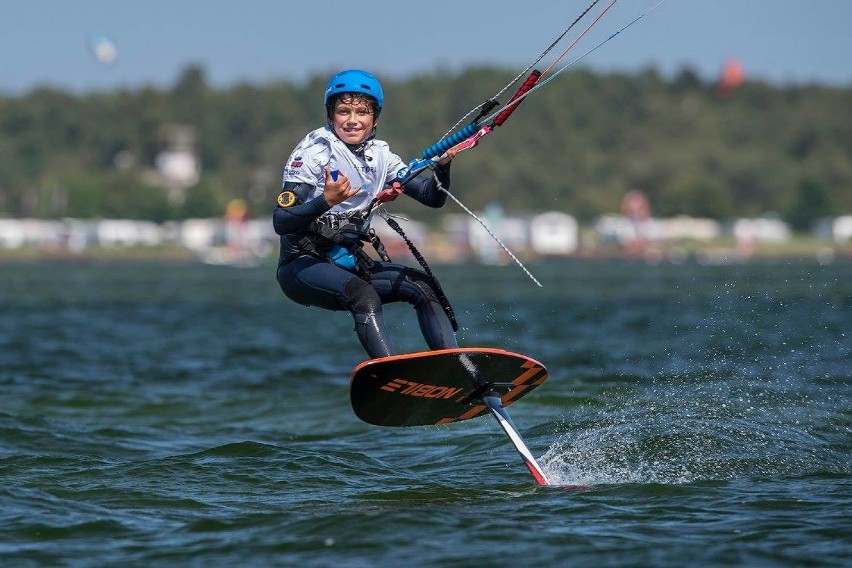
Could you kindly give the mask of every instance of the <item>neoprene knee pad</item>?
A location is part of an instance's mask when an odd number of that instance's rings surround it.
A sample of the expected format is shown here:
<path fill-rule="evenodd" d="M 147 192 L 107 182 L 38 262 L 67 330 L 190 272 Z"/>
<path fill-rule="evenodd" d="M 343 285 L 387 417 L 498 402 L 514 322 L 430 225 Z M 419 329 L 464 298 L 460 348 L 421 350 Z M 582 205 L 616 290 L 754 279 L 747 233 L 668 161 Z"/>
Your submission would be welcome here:
<path fill-rule="evenodd" d="M 405 278 L 411 282 L 421 290 L 422 290 L 427 299 L 431 301 L 439 301 L 437 294 L 433 286 L 431 278 L 427 274 L 411 269 L 405 269 Z"/>
<path fill-rule="evenodd" d="M 375 289 L 368 283 L 357 277 L 353 277 L 346 281 L 344 285 L 344 292 L 350 303 L 349 308 L 354 313 L 372 314 L 381 311 L 381 301 Z"/>

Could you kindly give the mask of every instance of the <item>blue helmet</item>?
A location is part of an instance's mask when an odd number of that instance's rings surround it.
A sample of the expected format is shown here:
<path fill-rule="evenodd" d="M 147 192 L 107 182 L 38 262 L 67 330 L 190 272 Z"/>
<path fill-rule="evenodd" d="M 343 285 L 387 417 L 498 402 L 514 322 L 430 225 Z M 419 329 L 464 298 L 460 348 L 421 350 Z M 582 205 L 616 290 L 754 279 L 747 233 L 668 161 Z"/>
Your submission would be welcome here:
<path fill-rule="evenodd" d="M 351 92 L 365 94 L 371 96 L 377 100 L 379 111 L 383 106 L 383 93 L 382 88 L 378 80 L 371 74 L 363 70 L 351 69 L 342 71 L 333 76 L 330 80 L 325 91 L 324 104 L 328 105 L 330 98 L 335 95 L 341 93 L 347 93 Z"/>

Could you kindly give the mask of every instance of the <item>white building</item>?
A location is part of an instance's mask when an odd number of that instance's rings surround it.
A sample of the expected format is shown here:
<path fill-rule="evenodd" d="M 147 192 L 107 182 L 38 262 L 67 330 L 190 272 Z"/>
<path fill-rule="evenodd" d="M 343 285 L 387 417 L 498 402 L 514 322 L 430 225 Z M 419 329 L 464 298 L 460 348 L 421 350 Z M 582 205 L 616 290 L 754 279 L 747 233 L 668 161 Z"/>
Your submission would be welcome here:
<path fill-rule="evenodd" d="M 566 256 L 575 252 L 578 246 L 578 225 L 575 218 L 565 213 L 553 211 L 539 214 L 530 219 L 530 244 L 533 252 L 542 255 Z"/>
<path fill-rule="evenodd" d="M 711 240 L 720 236 L 722 232 L 720 223 L 712 219 L 696 218 L 685 216 L 679 216 L 668 218 L 650 218 L 642 220 L 636 220 L 620 215 L 606 215 L 599 218 L 595 226 L 599 235 L 606 240 L 615 241 L 622 244 L 629 243 L 638 239 L 650 242 L 677 241 L 690 240 L 704 241 Z"/>
<path fill-rule="evenodd" d="M 157 246 L 163 241 L 163 231 L 159 225 L 151 221 L 123 220 L 103 220 L 96 223 L 97 242 L 102 246 L 110 247 Z"/>
<path fill-rule="evenodd" d="M 840 245 L 848 243 L 852 240 L 852 214 L 831 219 L 826 219 L 819 222 L 814 233 L 819 237 L 829 239 Z"/>
<path fill-rule="evenodd" d="M 740 218 L 735 221 L 732 228 L 733 235 L 738 242 L 785 242 L 791 238 L 791 231 L 789 225 L 781 220 L 775 218 L 766 217 L 762 218 Z"/>

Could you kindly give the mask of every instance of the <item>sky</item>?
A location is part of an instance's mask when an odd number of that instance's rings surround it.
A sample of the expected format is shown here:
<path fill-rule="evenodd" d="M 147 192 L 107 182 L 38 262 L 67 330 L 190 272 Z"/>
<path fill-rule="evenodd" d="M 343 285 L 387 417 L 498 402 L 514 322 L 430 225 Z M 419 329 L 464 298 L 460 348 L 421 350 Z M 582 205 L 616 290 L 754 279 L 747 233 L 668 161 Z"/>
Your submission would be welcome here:
<path fill-rule="evenodd" d="M 441 71 L 458 72 L 471 65 L 493 65 L 522 71 L 590 4 L 592 0 L 525 0 L 518 2 L 491 0 L 431 0 L 425 4 L 395 0 L 305 0 L 297 2 L 286 0 L 148 0 L 135 2 L 115 0 L 3 0 L 0 21 L 0 94 L 19 96 L 36 87 L 49 86 L 79 93 L 145 87 L 171 88 L 186 67 L 200 64 L 210 85 L 224 89 L 242 81 L 259 85 L 278 80 L 301 82 L 314 75 L 329 76 L 337 70 L 354 67 L 367 69 L 382 77 L 398 79 Z M 852 87 L 852 0 L 665 0 L 660 6 L 575 65 L 600 72 L 632 72 L 651 67 L 670 77 L 688 66 L 707 80 L 717 76 L 727 58 L 739 59 L 748 78 L 783 84 L 816 83 Z M 588 35 L 561 60 L 560 65 L 569 63 L 649 8 L 659 0 L 618 0 Z M 108 63 L 108 52 L 99 59 L 90 44 L 95 36 L 105 36 L 116 48 L 114 62 Z M 590 20 L 580 22 L 551 55 L 558 55 Z M 601 0 L 589 14 L 597 14 L 613 0 Z"/>

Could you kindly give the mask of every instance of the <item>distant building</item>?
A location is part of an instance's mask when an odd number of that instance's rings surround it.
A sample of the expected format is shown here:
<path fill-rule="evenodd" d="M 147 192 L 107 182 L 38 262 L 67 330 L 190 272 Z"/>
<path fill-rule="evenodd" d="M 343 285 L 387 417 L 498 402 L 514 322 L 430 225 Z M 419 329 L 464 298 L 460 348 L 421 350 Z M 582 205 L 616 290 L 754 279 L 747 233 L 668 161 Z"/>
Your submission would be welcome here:
<path fill-rule="evenodd" d="M 785 242 L 791 238 L 791 231 L 789 225 L 780 219 L 769 217 L 761 218 L 740 218 L 733 222 L 732 231 L 734 238 L 739 241 Z"/>
<path fill-rule="evenodd" d="M 815 231 L 816 236 L 820 238 L 829 239 L 833 241 L 837 244 L 845 244 L 852 241 L 852 215 L 848 215 L 835 218 L 822 220 L 817 225 Z"/>
<path fill-rule="evenodd" d="M 720 223 L 712 219 L 677 216 L 669 218 L 650 218 L 644 221 L 642 228 L 642 237 L 649 242 L 681 241 L 688 240 L 705 241 L 714 239 L 720 236 L 722 232 Z M 633 220 L 619 215 L 606 215 L 599 218 L 595 225 L 597 232 L 604 240 L 615 241 L 622 244 L 632 242 L 636 239 L 637 225 Z"/>
<path fill-rule="evenodd" d="M 720 223 L 714 219 L 700 218 L 695 218 L 687 216 L 678 216 L 670 218 L 665 218 L 656 220 L 658 227 L 656 232 L 663 240 L 670 241 L 688 240 L 701 241 L 706 241 L 716 239 L 721 235 L 722 231 Z"/>
<path fill-rule="evenodd" d="M 539 214 L 530 220 L 530 244 L 533 252 L 540 255 L 566 256 L 574 253 L 578 246 L 578 225 L 575 218 L 565 213 L 552 211 Z"/>
<path fill-rule="evenodd" d="M 224 221 L 216 219 L 197 218 L 199 219 L 187 219 L 176 224 L 175 229 L 174 240 L 182 246 L 194 251 L 201 251 L 216 246 L 221 246 L 226 242 Z"/>
<path fill-rule="evenodd" d="M 161 149 L 155 159 L 155 168 L 159 177 L 157 181 L 167 189 L 169 199 L 174 203 L 182 203 L 186 196 L 186 190 L 199 182 L 201 169 L 197 155 L 195 130 L 192 126 L 177 124 L 170 124 L 161 126 L 159 136 Z"/>
<path fill-rule="evenodd" d="M 162 231 L 158 224 L 148 221 L 126 220 L 103 220 L 96 223 L 96 234 L 98 244 L 105 247 L 155 246 L 161 243 L 163 239 Z"/>
<path fill-rule="evenodd" d="M 34 247 L 40 249 L 53 249 L 61 246 L 65 240 L 66 230 L 65 224 L 60 221 L 26 218 L 21 219 L 0 219 L 0 248 L 14 249 L 26 247 Z"/>
<path fill-rule="evenodd" d="M 613 242 L 627 246 L 634 246 L 638 242 L 657 241 L 661 240 L 658 223 L 653 219 L 646 219 L 640 222 L 622 215 L 609 214 L 599 217 L 594 226 L 595 230 L 604 241 Z"/>
<path fill-rule="evenodd" d="M 486 264 L 501 264 L 509 261 L 509 259 L 496 239 L 500 240 L 505 246 L 514 252 L 528 250 L 530 242 L 529 227 L 529 221 L 522 218 L 506 216 L 499 204 L 491 203 L 478 215 L 485 226 L 472 217 L 468 219 L 468 234 L 471 251 L 479 257 L 480 261 Z"/>

